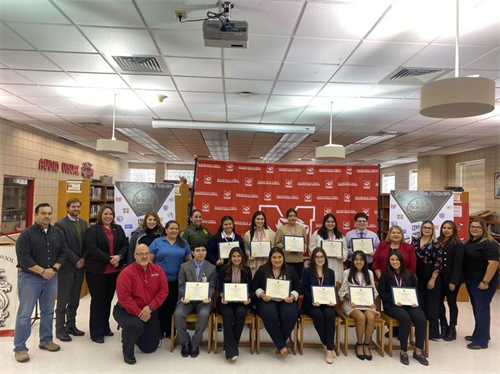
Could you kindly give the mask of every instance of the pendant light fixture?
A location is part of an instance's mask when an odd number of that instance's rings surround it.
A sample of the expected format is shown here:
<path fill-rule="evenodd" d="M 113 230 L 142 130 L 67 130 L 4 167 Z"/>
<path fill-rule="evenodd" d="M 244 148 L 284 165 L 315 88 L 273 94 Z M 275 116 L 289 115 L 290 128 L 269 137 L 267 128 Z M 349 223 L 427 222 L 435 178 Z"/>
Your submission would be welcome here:
<path fill-rule="evenodd" d="M 325 145 L 326 146 L 317 147 L 315 151 L 315 159 L 327 160 L 336 159 L 340 158 L 345 159 L 345 149 L 342 145 L 332 144 L 332 133 L 333 111 L 333 102 L 331 102 L 330 115 L 330 129 L 329 144 Z"/>
<path fill-rule="evenodd" d="M 420 114 L 427 117 L 440 118 L 458 118 L 475 116 L 485 114 L 494 110 L 495 106 L 495 82 L 490 79 L 479 77 L 459 77 L 459 0 L 456 0 L 456 27 L 455 50 L 455 77 L 436 81 L 424 85 L 421 90 L 420 101 Z"/>
<path fill-rule="evenodd" d="M 112 131 L 112 135 L 111 139 L 97 139 L 97 145 L 96 150 L 99 152 L 106 152 L 118 154 L 128 154 L 128 148 L 129 144 L 124 141 L 117 140 L 115 136 L 116 109 L 117 93 L 114 96 L 113 118 Z"/>

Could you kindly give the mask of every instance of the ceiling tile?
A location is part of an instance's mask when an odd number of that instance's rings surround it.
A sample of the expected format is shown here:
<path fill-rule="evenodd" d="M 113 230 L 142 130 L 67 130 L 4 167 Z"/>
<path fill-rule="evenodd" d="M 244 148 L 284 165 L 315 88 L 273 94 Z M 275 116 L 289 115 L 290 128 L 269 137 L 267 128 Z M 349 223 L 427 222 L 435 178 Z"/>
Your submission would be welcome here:
<path fill-rule="evenodd" d="M 224 95 L 221 93 L 212 93 L 190 92 L 182 92 L 182 97 L 186 103 L 214 103 L 219 104 L 224 101 Z"/>
<path fill-rule="evenodd" d="M 31 103 L 38 105 L 44 106 L 63 107 L 73 107 L 69 103 L 59 98 L 49 97 L 37 97 L 25 96 L 24 99 L 25 99 Z"/>
<path fill-rule="evenodd" d="M 208 48 L 204 46 L 203 35 L 201 31 L 201 25 L 200 29 L 196 31 L 153 30 L 154 37 L 160 48 L 162 54 L 166 56 L 194 57 L 198 57 L 221 58 L 221 48 Z"/>
<path fill-rule="evenodd" d="M 52 97 L 57 96 L 52 92 L 47 90 L 41 87 L 36 86 L 18 85 L 9 85 L 1 84 L 0 87 L 1 88 L 13 94 L 21 96 L 35 96 Z"/>
<path fill-rule="evenodd" d="M 251 35 L 249 38 L 248 48 L 244 49 L 224 49 L 224 57 L 230 59 L 247 60 L 268 61 L 280 61 L 283 59 L 285 51 L 289 41 L 289 37 L 262 35 Z"/>
<path fill-rule="evenodd" d="M 30 50 L 35 49 L 31 46 L 20 37 L 8 27 L 0 23 L 0 42 L 1 48 L 6 49 L 13 49 Z"/>
<path fill-rule="evenodd" d="M 228 113 L 228 121 L 240 122 L 259 123 L 261 119 L 261 114 L 238 113 L 236 113 L 230 112 L 232 113 Z"/>
<path fill-rule="evenodd" d="M 188 108 L 191 112 L 207 112 L 205 113 L 211 112 L 215 112 L 219 113 L 221 112 L 225 114 L 225 106 L 222 104 L 206 104 L 192 103 L 187 104 Z"/>
<path fill-rule="evenodd" d="M 313 97 L 311 96 L 296 96 L 292 95 L 288 96 L 280 95 L 274 95 L 274 94 L 270 97 L 269 101 L 269 105 L 283 105 L 288 106 L 303 107 L 309 103 Z"/>
<path fill-rule="evenodd" d="M 394 67 L 380 67 L 358 66 L 351 66 L 343 65 L 335 75 L 329 82 L 361 83 L 377 83 L 391 73 L 394 69 Z"/>
<path fill-rule="evenodd" d="M 181 58 L 168 58 L 167 56 L 166 61 L 170 71 L 172 75 L 177 76 L 190 76 L 194 77 L 198 76 L 205 77 L 222 77 L 222 64 L 221 60 L 215 59 L 203 59 Z"/>
<path fill-rule="evenodd" d="M 497 77 L 500 73 L 500 47 L 497 47 L 496 49 L 474 61 L 466 65 L 466 69 L 497 69 Z M 500 33 L 500 27 L 499 30 Z"/>
<path fill-rule="evenodd" d="M 226 121 L 226 115 L 225 111 L 221 112 L 191 112 L 193 119 L 197 121 Z"/>
<path fill-rule="evenodd" d="M 159 53 L 152 40 L 148 31 L 135 29 L 109 28 L 84 27 L 82 29 L 85 34 L 101 53 L 105 54 L 108 56 L 126 56 L 149 55 L 158 55 Z"/>
<path fill-rule="evenodd" d="M 273 81 L 253 80 L 247 80 L 225 79 L 225 86 L 226 92 L 237 93 L 244 92 L 248 92 L 260 94 L 267 94 L 271 92 L 272 87 L 274 83 Z"/>
<path fill-rule="evenodd" d="M 257 115 L 261 115 L 265 108 L 265 103 L 257 104 L 259 103 L 253 103 L 249 105 L 227 104 L 227 111 L 233 115 L 240 113 L 250 114 Z"/>
<path fill-rule="evenodd" d="M 319 94 L 319 96 L 323 96 L 342 97 L 344 96 L 349 97 L 353 97 L 364 96 L 372 87 L 372 85 L 364 84 L 352 84 L 332 83 L 328 83 Z"/>
<path fill-rule="evenodd" d="M 41 85 L 60 86 L 83 86 L 67 74 L 62 72 L 54 72 L 32 71 L 24 71 L 26 70 L 18 72 L 25 77 L 29 79 L 34 83 Z M 57 87 L 47 87 L 48 90 L 57 90 Z"/>
<path fill-rule="evenodd" d="M 67 53 L 53 53 L 45 52 L 46 56 L 56 63 L 64 70 L 70 72 L 84 72 L 107 73 L 115 72 L 104 59 L 100 55 L 96 54 Z"/>
<path fill-rule="evenodd" d="M 330 64 L 340 64 L 356 46 L 358 43 L 357 41 L 337 40 L 317 39 L 299 38 L 295 38 L 285 61 L 292 62 L 319 63 Z"/>
<path fill-rule="evenodd" d="M 116 74 L 94 74 L 74 73 L 69 74 L 83 85 L 87 87 L 117 88 L 126 88 L 126 85 L 120 77 Z"/>
<path fill-rule="evenodd" d="M 174 79 L 177 86 L 180 91 L 195 91 L 218 92 L 223 92 L 222 79 L 210 78 L 205 78 L 183 77 L 175 77 Z"/>
<path fill-rule="evenodd" d="M 37 52 L 25 51 L 10 51 L 0 50 L 0 62 L 8 67 L 15 69 L 23 69 L 46 70 L 51 70 L 56 71 L 60 70 L 57 66 L 52 63 L 41 54 Z"/>
<path fill-rule="evenodd" d="M 2 69 L 0 71 L 0 83 L 13 84 L 31 84 L 34 82 L 32 82 L 21 75 L 18 72 Z"/>
<path fill-rule="evenodd" d="M 298 64 L 285 62 L 280 73 L 279 80 L 300 81 L 320 82 L 324 82 L 328 80 L 334 72 L 338 65 L 330 65 L 308 64 Z"/>
<path fill-rule="evenodd" d="M 175 87 L 171 78 L 172 77 L 166 76 L 140 75 L 126 75 L 122 74 L 123 79 L 133 88 L 136 89 L 164 90 L 175 90 Z"/>
<path fill-rule="evenodd" d="M 13 106 L 18 106 L 22 105 L 26 106 L 31 104 L 30 103 L 18 97 L 14 96 L 0 96 L 0 104 L 3 105 L 10 107 Z"/>
<path fill-rule="evenodd" d="M 347 61 L 348 64 L 361 65 L 378 65 L 386 67 L 390 66 L 397 67 L 404 63 L 420 51 L 427 45 L 423 44 L 395 43 L 384 42 L 364 41 L 361 45 Z"/>
<path fill-rule="evenodd" d="M 273 95 L 274 94 L 305 96 L 312 96 L 316 95 L 321 88 L 323 84 L 321 83 L 292 82 L 277 82 L 273 91 Z"/>
<path fill-rule="evenodd" d="M 241 105 L 257 105 L 261 104 L 262 105 L 266 103 L 268 98 L 268 95 L 253 95 L 249 97 L 243 96 L 236 94 L 226 94 L 226 100 L 228 104 Z"/>
<path fill-rule="evenodd" d="M 280 64 L 275 62 L 266 62 L 244 61 L 229 60 L 225 62 L 225 77 L 230 78 L 257 79 L 262 79 L 264 80 L 269 79 L 274 80 L 279 70 Z"/>
<path fill-rule="evenodd" d="M 451 45 L 429 45 L 415 56 L 404 63 L 404 66 L 410 67 L 431 68 L 443 68 L 454 69 L 455 63 L 455 47 Z M 461 66 L 467 65 L 470 62 L 486 53 L 490 52 L 493 48 L 491 47 L 480 47 L 462 46 L 460 49 L 460 62 Z"/>
<path fill-rule="evenodd" d="M 393 85 L 376 85 L 368 92 L 367 92 L 365 96 L 373 97 L 386 98 L 402 98 L 409 97 L 417 92 L 419 98 L 420 91 L 420 87 L 416 86 L 412 86 L 400 85 L 395 84 Z"/>
<path fill-rule="evenodd" d="M 11 0 L 2 0 L 0 18 L 5 21 L 36 22 L 63 24 L 69 24 L 69 21 L 55 8 L 48 2 L 31 1 L 28 7 L 25 1 Z"/>
<path fill-rule="evenodd" d="M 265 112 L 263 117 L 262 122 L 267 123 L 292 123 L 299 115 L 302 112 L 303 108 L 299 108 L 287 106 L 270 106 L 268 105 Z"/>

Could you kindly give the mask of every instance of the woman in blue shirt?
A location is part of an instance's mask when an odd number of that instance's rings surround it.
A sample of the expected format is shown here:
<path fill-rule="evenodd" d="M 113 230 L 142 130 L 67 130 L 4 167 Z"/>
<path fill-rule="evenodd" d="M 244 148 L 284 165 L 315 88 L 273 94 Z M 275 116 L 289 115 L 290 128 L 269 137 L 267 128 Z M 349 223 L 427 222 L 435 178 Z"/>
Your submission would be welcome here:
<path fill-rule="evenodd" d="M 162 267 L 167 277 L 169 292 L 168 296 L 160 308 L 159 312 L 160 330 L 160 335 L 163 337 L 166 333 L 169 337 L 171 326 L 171 318 L 176 306 L 178 299 L 178 276 L 180 269 L 182 263 L 191 259 L 191 250 L 187 241 L 179 237 L 179 224 L 176 220 L 171 220 L 166 223 L 165 228 L 166 236 L 154 240 L 150 247 L 151 256 L 150 260 Z"/>

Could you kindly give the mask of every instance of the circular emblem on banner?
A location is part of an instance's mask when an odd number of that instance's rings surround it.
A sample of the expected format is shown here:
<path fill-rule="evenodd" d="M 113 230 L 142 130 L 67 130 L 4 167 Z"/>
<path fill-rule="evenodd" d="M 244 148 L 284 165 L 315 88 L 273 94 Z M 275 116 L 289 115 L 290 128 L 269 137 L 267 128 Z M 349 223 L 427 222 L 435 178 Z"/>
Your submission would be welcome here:
<path fill-rule="evenodd" d="M 138 214 L 138 215 L 142 215 L 150 211 L 155 211 L 158 204 L 158 198 L 156 194 L 152 191 L 147 189 L 144 189 L 139 191 L 134 195 L 132 203 L 134 204 L 134 207 Z"/>
<path fill-rule="evenodd" d="M 409 202 L 407 206 L 407 212 L 410 220 L 415 221 L 423 221 L 431 219 L 434 211 L 434 206 L 431 201 L 424 197 L 416 197 Z"/>

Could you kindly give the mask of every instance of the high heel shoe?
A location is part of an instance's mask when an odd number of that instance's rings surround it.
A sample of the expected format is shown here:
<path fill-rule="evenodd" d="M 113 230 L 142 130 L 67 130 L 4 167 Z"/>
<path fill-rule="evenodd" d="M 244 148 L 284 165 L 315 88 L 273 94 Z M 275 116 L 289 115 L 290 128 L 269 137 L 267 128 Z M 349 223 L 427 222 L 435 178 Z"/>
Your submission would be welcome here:
<path fill-rule="evenodd" d="M 365 360 L 365 355 L 363 354 L 359 354 L 358 352 L 358 348 L 360 345 L 363 349 L 363 343 L 356 343 L 355 353 L 356 353 L 357 358 L 361 360 Z"/>
<path fill-rule="evenodd" d="M 366 354 L 366 352 L 364 355 L 366 359 L 366 360 L 371 361 L 373 357 L 371 354 L 371 351 L 369 355 Z M 365 343 L 362 345 L 368 347 L 368 351 L 369 350 L 369 346 L 370 344 Z M 365 352 L 364 349 L 363 347 L 363 351 Z"/>

